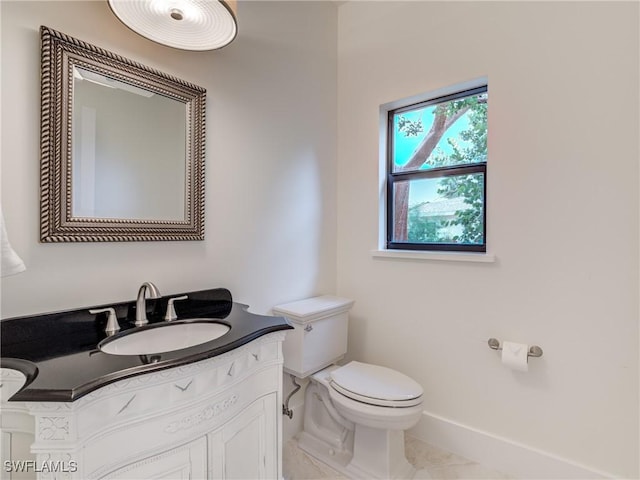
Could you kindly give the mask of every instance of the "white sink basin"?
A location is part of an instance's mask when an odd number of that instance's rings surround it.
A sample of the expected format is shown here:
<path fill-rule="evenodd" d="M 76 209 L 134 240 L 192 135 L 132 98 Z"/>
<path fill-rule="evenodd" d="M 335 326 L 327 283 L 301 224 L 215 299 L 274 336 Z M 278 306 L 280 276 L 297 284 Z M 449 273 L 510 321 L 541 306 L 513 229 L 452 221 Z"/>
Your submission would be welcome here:
<path fill-rule="evenodd" d="M 98 347 L 102 352 L 115 355 L 141 355 L 154 354 L 178 350 L 209 342 L 222 336 L 230 330 L 229 325 L 207 321 L 191 321 L 184 323 L 165 323 L 135 332 L 125 334 L 103 341 Z"/>

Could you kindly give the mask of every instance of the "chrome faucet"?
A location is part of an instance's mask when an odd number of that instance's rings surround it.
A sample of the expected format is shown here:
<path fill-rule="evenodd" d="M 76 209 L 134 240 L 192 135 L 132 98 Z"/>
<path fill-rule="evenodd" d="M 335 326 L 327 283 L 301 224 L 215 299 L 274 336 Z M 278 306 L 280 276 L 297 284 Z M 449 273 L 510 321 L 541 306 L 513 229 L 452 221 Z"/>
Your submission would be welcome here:
<path fill-rule="evenodd" d="M 145 295 L 148 290 L 148 298 L 159 298 L 161 295 L 157 287 L 153 283 L 149 282 L 144 282 L 139 289 L 137 298 L 136 303 L 136 319 L 134 323 L 135 326 L 141 326 L 147 324 L 148 320 L 146 316 L 146 308 Z"/>

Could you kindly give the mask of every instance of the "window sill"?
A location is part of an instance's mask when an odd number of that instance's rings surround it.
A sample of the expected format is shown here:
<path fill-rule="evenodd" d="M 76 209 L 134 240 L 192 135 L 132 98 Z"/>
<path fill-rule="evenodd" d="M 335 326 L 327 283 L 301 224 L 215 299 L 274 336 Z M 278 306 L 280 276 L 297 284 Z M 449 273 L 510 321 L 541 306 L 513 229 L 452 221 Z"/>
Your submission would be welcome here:
<path fill-rule="evenodd" d="M 489 263 L 494 263 L 496 259 L 495 255 L 487 253 L 442 252 L 430 251 L 398 250 L 371 250 L 371 257 L 419 260 L 451 261 L 464 262 Z"/>

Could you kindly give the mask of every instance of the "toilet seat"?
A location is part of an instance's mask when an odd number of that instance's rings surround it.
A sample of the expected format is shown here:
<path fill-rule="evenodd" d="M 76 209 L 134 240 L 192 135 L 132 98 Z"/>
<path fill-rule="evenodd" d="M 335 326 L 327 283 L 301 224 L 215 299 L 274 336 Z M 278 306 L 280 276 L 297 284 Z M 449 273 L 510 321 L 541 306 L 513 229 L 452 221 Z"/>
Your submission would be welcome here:
<path fill-rule="evenodd" d="M 414 426 L 418 421 L 423 413 L 423 406 L 422 397 L 420 397 L 419 402 L 415 405 L 402 408 L 396 408 L 371 404 L 356 400 L 348 396 L 344 395 L 334 388 L 329 388 L 329 394 L 332 404 L 343 417 L 356 425 L 362 425 L 373 428 L 384 430 L 405 430 Z"/>
<path fill-rule="evenodd" d="M 355 401 L 375 406 L 400 408 L 416 406 L 422 403 L 423 389 L 419 384 L 409 377 L 399 372 L 385 367 L 353 361 L 348 364 L 331 372 L 331 379 L 330 386 L 341 394 Z"/>

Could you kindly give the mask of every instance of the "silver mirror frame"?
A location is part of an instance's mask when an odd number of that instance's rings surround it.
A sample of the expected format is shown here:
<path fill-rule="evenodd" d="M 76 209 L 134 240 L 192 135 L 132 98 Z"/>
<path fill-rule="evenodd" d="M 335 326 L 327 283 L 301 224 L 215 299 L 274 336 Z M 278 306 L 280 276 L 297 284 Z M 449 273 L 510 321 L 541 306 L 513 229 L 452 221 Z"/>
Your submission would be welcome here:
<path fill-rule="evenodd" d="M 204 181 L 206 89 L 197 86 L 49 28 L 42 25 L 40 29 L 41 45 L 41 141 L 40 222 L 41 242 L 87 242 L 204 240 Z M 187 112 L 185 210 L 184 220 L 142 220 L 72 217 L 71 167 L 72 163 L 73 66 L 83 67 L 185 103 Z"/>

